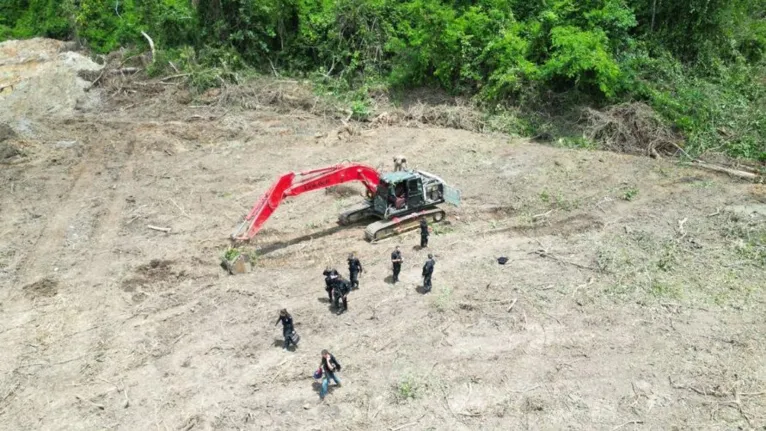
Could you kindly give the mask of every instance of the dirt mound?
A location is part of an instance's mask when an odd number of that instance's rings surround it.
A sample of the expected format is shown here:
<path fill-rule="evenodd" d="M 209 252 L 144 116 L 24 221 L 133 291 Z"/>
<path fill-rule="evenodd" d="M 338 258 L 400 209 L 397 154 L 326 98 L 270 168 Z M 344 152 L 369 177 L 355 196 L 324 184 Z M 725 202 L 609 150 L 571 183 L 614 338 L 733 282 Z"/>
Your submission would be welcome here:
<path fill-rule="evenodd" d="M 27 296 L 33 299 L 41 297 L 54 297 L 57 293 L 57 289 L 58 283 L 55 279 L 49 278 L 44 278 L 23 287 L 23 290 Z"/>
<path fill-rule="evenodd" d="M 10 123 L 25 118 L 36 118 L 54 116 L 70 116 L 77 110 L 91 110 L 98 106 L 100 95 L 96 92 L 87 92 L 90 83 L 78 77 L 77 73 L 81 70 L 100 70 L 100 66 L 82 54 L 70 51 L 71 45 L 63 42 L 41 38 L 26 40 L 13 40 L 0 43 L 0 107 L 0 122 Z"/>
<path fill-rule="evenodd" d="M 147 264 L 138 266 L 135 271 L 136 276 L 123 280 L 122 285 L 122 290 L 131 293 L 136 292 L 133 296 L 134 302 L 141 302 L 146 298 L 146 294 L 142 290 L 150 286 L 155 287 L 166 287 L 175 281 L 183 278 L 187 275 L 185 271 L 176 272 L 172 270 L 173 261 L 167 260 L 153 259 Z"/>

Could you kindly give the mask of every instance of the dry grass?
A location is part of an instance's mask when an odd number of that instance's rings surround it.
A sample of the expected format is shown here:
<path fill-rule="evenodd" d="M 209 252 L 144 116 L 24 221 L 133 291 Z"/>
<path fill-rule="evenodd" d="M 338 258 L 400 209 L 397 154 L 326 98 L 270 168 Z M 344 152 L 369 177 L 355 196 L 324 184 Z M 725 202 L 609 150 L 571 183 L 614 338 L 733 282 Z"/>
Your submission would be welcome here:
<path fill-rule="evenodd" d="M 681 151 L 679 144 L 681 138 L 676 134 L 663 122 L 652 108 L 642 103 L 626 103 L 612 106 L 604 110 L 600 111 L 589 108 L 584 109 L 584 136 L 591 141 L 596 143 L 605 149 L 617 152 L 639 155 L 657 156 L 661 154 L 672 155 Z"/>

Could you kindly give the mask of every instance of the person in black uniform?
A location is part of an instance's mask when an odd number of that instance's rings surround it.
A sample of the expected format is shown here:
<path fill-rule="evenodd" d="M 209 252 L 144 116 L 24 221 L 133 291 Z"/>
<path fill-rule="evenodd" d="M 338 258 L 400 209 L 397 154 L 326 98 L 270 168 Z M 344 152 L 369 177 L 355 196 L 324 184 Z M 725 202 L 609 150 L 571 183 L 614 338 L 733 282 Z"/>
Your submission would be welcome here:
<path fill-rule="evenodd" d="M 332 295 L 334 281 L 339 278 L 339 273 L 335 269 L 328 266 L 324 271 L 323 274 L 325 276 L 326 290 L 330 301 L 334 300 L 333 299 L 333 293 Z"/>
<path fill-rule="evenodd" d="M 275 325 L 275 326 L 281 322 L 283 325 L 283 330 L 284 342 L 283 349 L 287 350 L 292 340 L 292 335 L 294 331 L 293 321 L 292 316 L 288 313 L 286 309 L 282 309 L 279 313 L 279 317 Z"/>
<path fill-rule="evenodd" d="M 348 309 L 347 296 L 351 289 L 351 283 L 339 277 L 333 284 L 333 289 L 334 305 L 336 309 L 336 314 L 340 315 Z"/>
<path fill-rule="evenodd" d="M 427 248 L 428 242 L 429 232 L 429 228 L 425 217 L 421 217 L 420 222 L 420 227 L 421 245 L 420 243 L 421 248 Z"/>
<path fill-rule="evenodd" d="M 348 262 L 349 270 L 351 287 L 355 289 L 359 289 L 358 276 L 363 270 L 360 260 L 356 256 L 354 252 L 349 255 Z"/>
<path fill-rule="evenodd" d="M 433 273 L 435 262 L 433 258 L 432 254 L 428 254 L 428 259 L 424 264 L 422 273 L 424 281 L 423 285 L 425 294 L 431 291 L 432 286 L 431 282 L 431 278 Z"/>
<path fill-rule="evenodd" d="M 391 259 L 393 267 L 393 284 L 397 283 L 399 280 L 399 274 L 401 270 L 401 266 L 403 261 L 400 250 L 399 246 L 396 246 L 394 251 L 391 255 Z"/>

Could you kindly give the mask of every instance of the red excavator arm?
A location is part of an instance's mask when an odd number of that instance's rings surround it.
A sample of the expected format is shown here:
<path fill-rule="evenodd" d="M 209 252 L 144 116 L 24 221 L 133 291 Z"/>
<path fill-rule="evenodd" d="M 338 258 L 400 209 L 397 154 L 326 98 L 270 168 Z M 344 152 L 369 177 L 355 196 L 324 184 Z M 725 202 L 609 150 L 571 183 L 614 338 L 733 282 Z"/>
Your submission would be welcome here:
<path fill-rule="evenodd" d="M 303 193 L 352 181 L 361 181 L 367 189 L 370 196 L 374 195 L 380 180 L 379 174 L 373 167 L 357 164 L 340 164 L 330 167 L 297 173 L 292 172 L 282 175 L 256 203 L 235 232 L 231 235 L 232 239 L 244 241 L 251 239 L 259 230 L 286 197 L 299 195 Z"/>

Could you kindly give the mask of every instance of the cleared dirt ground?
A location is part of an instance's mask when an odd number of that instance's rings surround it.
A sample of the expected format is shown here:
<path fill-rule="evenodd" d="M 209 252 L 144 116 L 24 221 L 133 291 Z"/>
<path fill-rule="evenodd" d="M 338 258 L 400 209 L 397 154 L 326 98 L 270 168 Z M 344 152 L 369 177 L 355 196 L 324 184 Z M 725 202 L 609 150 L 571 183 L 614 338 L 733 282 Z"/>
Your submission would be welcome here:
<path fill-rule="evenodd" d="M 752 429 L 766 427 L 765 299 L 764 194 L 758 187 L 664 161 L 591 151 L 565 150 L 494 136 L 449 129 L 380 127 L 337 136 L 338 123 L 298 111 L 280 112 L 229 105 L 202 107 L 167 92 L 108 101 L 100 109 L 55 117 L 27 118 L 34 130 L 14 141 L 26 157 L 0 166 L 0 421 L 3 429 L 67 430 L 328 429 L 416 429 Z M 435 226 L 429 249 L 437 258 L 433 291 L 426 296 L 417 291 L 426 251 L 417 250 L 417 231 L 373 245 L 363 239 L 364 226 L 336 227 L 337 213 L 359 200 L 360 186 L 305 195 L 284 203 L 257 238 L 260 255 L 252 273 L 230 276 L 218 265 L 230 233 L 255 200 L 280 173 L 330 165 L 348 159 L 390 170 L 393 154 L 407 154 L 410 165 L 439 175 L 462 191 L 463 206 L 447 207 L 449 223 Z M 333 315 L 325 298 L 322 268 L 332 263 L 345 273 L 345 256 L 356 250 L 366 270 L 344 316 Z M 342 384 L 320 405 L 312 374 L 325 347 L 343 364 Z M 280 307 L 291 311 L 303 340 L 295 353 L 281 350 L 281 327 L 274 327 Z M 391 286 L 389 256 L 395 244 L 401 244 L 405 261 L 401 284 Z M 173 228 L 169 234 L 147 229 L 148 225 Z M 505 266 L 495 262 L 500 255 L 510 258 Z"/>

